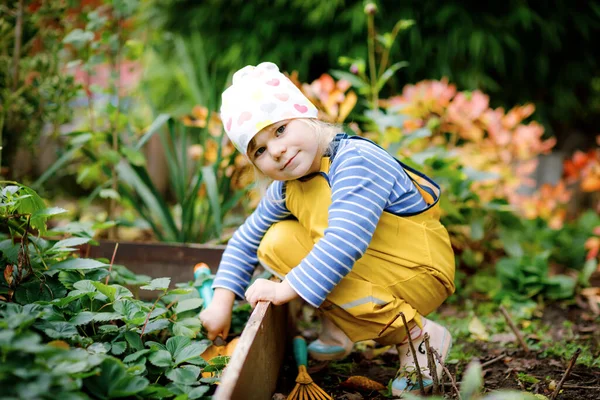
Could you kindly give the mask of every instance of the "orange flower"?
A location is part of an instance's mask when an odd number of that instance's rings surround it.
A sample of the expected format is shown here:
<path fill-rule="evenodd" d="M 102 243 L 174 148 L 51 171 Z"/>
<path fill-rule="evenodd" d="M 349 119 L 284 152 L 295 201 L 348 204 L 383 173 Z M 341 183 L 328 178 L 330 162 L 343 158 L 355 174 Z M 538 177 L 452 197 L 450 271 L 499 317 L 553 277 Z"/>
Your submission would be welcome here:
<path fill-rule="evenodd" d="M 184 124 L 187 126 L 192 126 L 202 128 L 206 127 L 208 113 L 208 109 L 203 106 L 197 105 L 193 107 L 191 115 L 184 116 L 182 119 Z"/>

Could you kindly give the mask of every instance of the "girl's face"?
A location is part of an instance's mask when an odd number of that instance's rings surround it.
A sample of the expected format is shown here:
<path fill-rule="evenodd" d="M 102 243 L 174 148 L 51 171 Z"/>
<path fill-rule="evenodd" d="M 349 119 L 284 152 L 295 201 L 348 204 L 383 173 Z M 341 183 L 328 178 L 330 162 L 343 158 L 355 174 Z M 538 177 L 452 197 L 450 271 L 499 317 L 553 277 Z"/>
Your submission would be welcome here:
<path fill-rule="evenodd" d="M 284 181 L 297 179 L 319 171 L 322 153 L 316 133 L 310 126 L 297 119 L 290 119 L 275 123 L 264 128 L 250 141 L 248 148 L 248 157 L 262 173 L 274 180 Z"/>

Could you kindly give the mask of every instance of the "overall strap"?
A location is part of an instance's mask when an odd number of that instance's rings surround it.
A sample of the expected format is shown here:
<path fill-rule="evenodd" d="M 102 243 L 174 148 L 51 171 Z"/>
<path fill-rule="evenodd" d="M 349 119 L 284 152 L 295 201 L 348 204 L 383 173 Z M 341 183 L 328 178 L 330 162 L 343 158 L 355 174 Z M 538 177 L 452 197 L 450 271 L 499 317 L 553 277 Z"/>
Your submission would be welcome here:
<path fill-rule="evenodd" d="M 427 210 L 437 204 L 441 195 L 441 190 L 438 184 L 426 175 L 414 169 L 403 163 L 395 157 L 394 158 L 402 167 L 421 194 L 428 205 Z M 337 134 L 334 140 L 338 140 L 335 144 L 335 149 L 337 152 L 337 148 L 341 139 L 349 139 L 366 141 L 384 150 L 383 148 L 376 143 L 366 138 L 359 136 L 349 136 L 346 134 Z M 332 161 L 336 153 L 332 153 L 330 157 Z"/>

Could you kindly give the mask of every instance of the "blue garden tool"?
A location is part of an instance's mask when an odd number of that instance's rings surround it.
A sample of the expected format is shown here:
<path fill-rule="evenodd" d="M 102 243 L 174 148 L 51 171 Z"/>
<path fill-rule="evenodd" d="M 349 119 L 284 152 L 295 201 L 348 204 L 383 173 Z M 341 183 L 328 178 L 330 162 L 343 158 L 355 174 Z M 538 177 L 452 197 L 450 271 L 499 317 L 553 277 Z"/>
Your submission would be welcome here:
<path fill-rule="evenodd" d="M 197 288 L 200 296 L 203 301 L 203 307 L 206 308 L 213 301 L 213 291 L 212 287 L 213 279 L 210 277 L 212 273 L 209 266 L 204 263 L 197 263 L 194 268 L 194 275 L 195 281 L 204 278 L 201 284 Z M 233 339 L 228 345 L 222 337 L 218 336 L 213 341 L 213 345 L 206 349 L 201 356 L 207 361 L 214 357 L 226 355 L 230 357 L 237 344 L 238 340 L 237 338 Z"/>

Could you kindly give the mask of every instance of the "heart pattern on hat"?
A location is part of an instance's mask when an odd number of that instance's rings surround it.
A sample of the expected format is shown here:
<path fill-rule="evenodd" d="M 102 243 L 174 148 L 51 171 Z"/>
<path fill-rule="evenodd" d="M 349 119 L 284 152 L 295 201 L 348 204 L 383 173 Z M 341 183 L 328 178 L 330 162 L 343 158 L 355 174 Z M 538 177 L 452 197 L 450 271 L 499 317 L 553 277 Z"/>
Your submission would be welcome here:
<path fill-rule="evenodd" d="M 267 126 L 280 121 L 297 118 L 318 118 L 318 110 L 302 92 L 300 88 L 294 85 L 279 69 L 274 63 L 265 62 L 255 66 L 247 66 L 237 71 L 232 77 L 232 85 L 223 92 L 221 107 L 221 116 L 225 130 L 229 138 L 242 153 L 246 154 L 249 141 L 261 130 Z"/>
<path fill-rule="evenodd" d="M 280 100 L 284 102 L 288 100 L 289 98 L 289 94 L 285 93 L 277 93 L 273 96 Z"/>
<path fill-rule="evenodd" d="M 272 103 L 264 103 L 266 104 L 262 104 L 260 107 L 261 110 L 267 113 L 271 113 L 276 108 L 276 104 Z"/>
<path fill-rule="evenodd" d="M 251 113 L 247 111 L 243 111 L 239 116 L 237 121 L 238 125 L 241 125 L 252 118 L 252 113 Z"/>
<path fill-rule="evenodd" d="M 294 104 L 294 108 L 301 113 L 305 114 L 308 110 L 308 107 L 304 105 L 296 104 Z"/>

